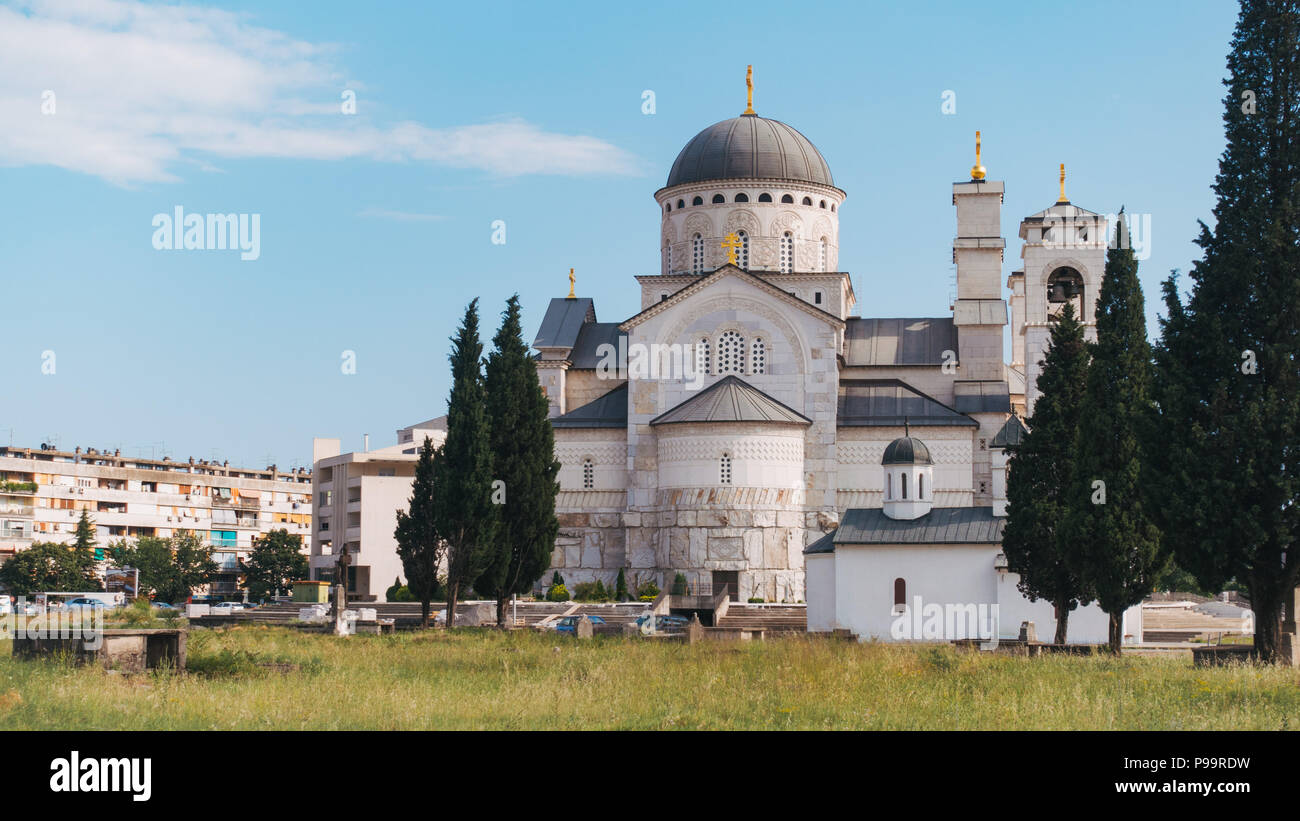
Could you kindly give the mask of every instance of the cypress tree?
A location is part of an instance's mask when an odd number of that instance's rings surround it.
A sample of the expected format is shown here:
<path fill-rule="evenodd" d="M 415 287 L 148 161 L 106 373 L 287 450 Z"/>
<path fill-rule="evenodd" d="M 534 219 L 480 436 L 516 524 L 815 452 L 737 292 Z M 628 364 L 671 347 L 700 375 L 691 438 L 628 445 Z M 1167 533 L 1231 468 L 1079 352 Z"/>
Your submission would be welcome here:
<path fill-rule="evenodd" d="M 1144 301 L 1137 275 L 1137 261 L 1128 240 L 1126 220 L 1122 208 L 1116 227 L 1116 240 L 1107 253 L 1106 267 L 1096 307 L 1097 335 L 1079 417 L 1074 488 L 1067 500 L 1067 523 L 1079 548 L 1069 554 L 1077 572 L 1110 618 L 1109 645 L 1117 653 L 1122 643 L 1122 616 L 1126 609 L 1141 602 L 1153 589 L 1169 560 L 1148 501 L 1151 468 L 1143 461 L 1153 419 L 1151 396 L 1151 353 L 1145 332 Z"/>
<path fill-rule="evenodd" d="M 474 588 L 497 599 L 498 626 L 506 625 L 506 603 L 512 595 L 528 592 L 549 565 L 559 525 L 554 512 L 559 464 L 554 457 L 554 435 L 548 415 L 548 405 L 537 377 L 535 363 L 522 336 L 519 299 L 516 294 L 509 299 L 486 366 L 487 412 L 490 418 L 494 477 L 503 483 L 505 497 L 499 507 L 501 527 L 490 560 Z"/>
<path fill-rule="evenodd" d="M 1076 437 L 1089 360 L 1083 327 L 1076 317 L 1073 304 L 1067 303 L 1052 330 L 1050 343 L 1038 381 L 1041 394 L 1028 421 L 1029 429 L 1010 462 L 1007 482 L 1008 516 L 1002 545 L 1009 569 L 1021 576 L 1017 587 L 1030 601 L 1045 600 L 1053 605 L 1056 618 L 1055 643 L 1066 642 L 1069 612 L 1091 597 L 1069 557 L 1078 550 L 1074 532 L 1062 526 L 1069 494 L 1073 492 Z"/>
<path fill-rule="evenodd" d="M 95 529 L 87 511 L 83 509 L 78 521 L 73 546 L 76 566 L 85 590 L 99 590 L 101 586 L 95 572 L 95 566 L 98 558 L 95 543 Z"/>
<path fill-rule="evenodd" d="M 398 510 L 394 536 L 397 543 L 397 552 L 407 579 L 407 589 L 421 604 L 422 626 L 428 628 L 432 597 L 437 587 L 437 576 L 444 546 L 437 529 L 434 489 L 434 472 L 437 455 L 430 438 L 426 436 L 420 450 L 407 511 Z"/>
<path fill-rule="evenodd" d="M 489 560 L 497 528 L 498 510 L 492 503 L 492 443 L 485 406 L 485 384 L 482 371 L 482 351 L 476 298 L 468 305 L 461 325 L 452 341 L 451 361 L 453 385 L 448 403 L 447 436 L 434 467 L 434 491 L 439 533 L 446 542 L 447 570 L 447 628 L 454 627 L 456 603 L 461 592 L 473 582 Z"/>
<path fill-rule="evenodd" d="M 1214 229 L 1202 223 L 1197 241 L 1204 253 L 1191 270 L 1192 289 L 1184 304 L 1178 293 L 1176 274 L 1165 281 L 1166 316 L 1157 353 L 1160 426 L 1158 437 L 1166 529 L 1176 547 L 1178 562 L 1204 586 L 1217 590 L 1233 577 L 1247 587 L 1255 617 L 1255 646 L 1262 660 L 1277 660 L 1281 650 L 1281 612 L 1284 601 L 1293 604 L 1300 571 L 1300 368 L 1300 60 L 1300 8 L 1294 0 L 1243 0 L 1228 59 L 1224 118 L 1226 142 L 1215 183 Z"/>

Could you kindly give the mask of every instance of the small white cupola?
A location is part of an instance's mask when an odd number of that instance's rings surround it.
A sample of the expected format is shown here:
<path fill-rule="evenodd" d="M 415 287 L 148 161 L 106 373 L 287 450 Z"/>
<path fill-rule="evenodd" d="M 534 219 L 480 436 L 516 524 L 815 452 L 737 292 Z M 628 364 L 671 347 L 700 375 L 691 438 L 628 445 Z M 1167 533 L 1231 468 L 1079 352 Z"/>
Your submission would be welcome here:
<path fill-rule="evenodd" d="M 883 511 L 887 517 L 897 520 L 911 520 L 919 518 L 929 513 L 933 504 L 933 463 L 927 446 L 921 441 L 910 436 L 910 431 L 905 425 L 905 435 L 893 441 L 886 447 L 882 461 L 884 473 L 884 496 Z"/>

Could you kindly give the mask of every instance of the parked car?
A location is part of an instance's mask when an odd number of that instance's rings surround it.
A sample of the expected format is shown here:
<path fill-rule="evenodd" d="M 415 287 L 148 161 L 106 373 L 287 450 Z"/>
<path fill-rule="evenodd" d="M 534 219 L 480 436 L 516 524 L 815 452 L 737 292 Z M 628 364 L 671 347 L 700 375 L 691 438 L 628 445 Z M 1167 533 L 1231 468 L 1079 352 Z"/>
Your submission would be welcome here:
<path fill-rule="evenodd" d="M 15 613 L 25 616 L 37 616 L 41 614 L 41 610 L 34 602 L 24 602 L 15 606 Z"/>
<path fill-rule="evenodd" d="M 555 632 L 575 634 L 580 616 L 566 616 L 560 619 L 555 622 Z M 605 620 L 598 616 L 587 616 L 593 625 L 602 625 L 606 624 Z"/>
<path fill-rule="evenodd" d="M 211 606 L 210 612 L 214 615 L 223 614 L 229 614 L 242 611 L 246 609 L 245 604 L 238 602 L 221 602 Z"/>
<path fill-rule="evenodd" d="M 93 609 L 104 609 L 108 607 L 102 600 L 86 597 L 78 597 L 66 602 L 66 609 L 70 611 L 84 608 Z M 51 609 L 54 609 L 52 605 Z"/>
<path fill-rule="evenodd" d="M 655 617 L 654 627 L 657 632 L 673 633 L 685 631 L 690 621 L 683 616 L 669 615 L 660 615 Z M 636 625 L 643 633 L 648 632 L 647 625 L 649 614 L 637 617 Z"/>
<path fill-rule="evenodd" d="M 156 609 L 171 610 L 175 610 L 180 609 L 169 603 L 155 601 L 151 602 L 151 606 Z"/>

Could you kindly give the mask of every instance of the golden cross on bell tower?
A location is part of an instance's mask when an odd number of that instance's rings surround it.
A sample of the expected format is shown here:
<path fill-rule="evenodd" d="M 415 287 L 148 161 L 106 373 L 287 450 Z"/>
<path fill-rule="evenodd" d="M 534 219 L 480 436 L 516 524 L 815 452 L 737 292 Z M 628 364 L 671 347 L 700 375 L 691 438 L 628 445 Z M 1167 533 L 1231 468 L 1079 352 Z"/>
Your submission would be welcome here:
<path fill-rule="evenodd" d="M 756 115 L 752 105 L 753 95 L 753 78 L 752 63 L 747 68 L 746 84 L 747 86 L 747 106 L 742 115 Z"/>
<path fill-rule="evenodd" d="M 1060 163 L 1059 180 L 1059 194 L 1058 203 L 1064 203 L 1068 202 L 1065 191 L 1065 168 L 1064 163 Z"/>
<path fill-rule="evenodd" d="M 976 130 L 976 159 L 975 164 L 971 170 L 971 179 L 977 181 L 982 181 L 986 175 L 986 170 L 981 161 L 981 136 L 980 131 Z"/>
<path fill-rule="evenodd" d="M 576 280 L 574 273 L 574 269 L 570 267 L 569 277 L 570 287 L 570 291 L 567 298 L 572 299 L 576 298 L 574 289 Z"/>
<path fill-rule="evenodd" d="M 721 244 L 721 247 L 727 252 L 727 263 L 738 266 L 737 250 L 741 248 L 742 244 L 736 233 L 728 233 Z"/>

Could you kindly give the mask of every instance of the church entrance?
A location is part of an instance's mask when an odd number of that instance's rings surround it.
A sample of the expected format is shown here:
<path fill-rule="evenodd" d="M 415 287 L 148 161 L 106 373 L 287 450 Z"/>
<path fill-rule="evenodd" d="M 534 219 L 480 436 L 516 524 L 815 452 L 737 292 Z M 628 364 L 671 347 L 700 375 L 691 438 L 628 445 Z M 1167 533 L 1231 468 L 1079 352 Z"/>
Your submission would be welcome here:
<path fill-rule="evenodd" d="M 738 601 L 739 579 L 739 571 L 712 571 L 712 591 L 715 596 L 722 592 L 725 588 L 732 602 Z"/>

